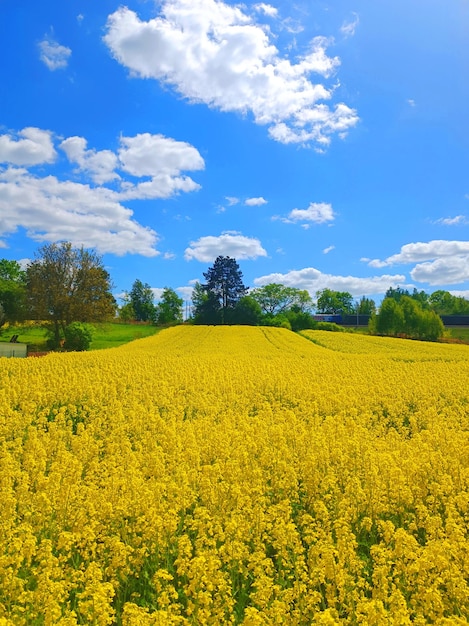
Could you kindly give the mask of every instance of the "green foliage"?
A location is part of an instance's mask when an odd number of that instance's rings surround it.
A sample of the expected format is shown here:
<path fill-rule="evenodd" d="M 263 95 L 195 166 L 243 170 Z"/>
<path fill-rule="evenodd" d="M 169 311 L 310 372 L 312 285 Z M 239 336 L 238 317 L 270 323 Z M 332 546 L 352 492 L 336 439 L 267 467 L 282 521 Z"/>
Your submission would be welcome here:
<path fill-rule="evenodd" d="M 425 308 L 426 304 L 418 299 L 411 296 L 401 294 L 398 299 L 391 297 L 385 298 L 382 303 L 378 314 L 372 316 L 369 326 L 369 330 L 373 334 L 392 336 L 399 336 L 430 341 L 437 341 L 444 333 L 444 326 L 440 318 L 435 312 Z"/>
<path fill-rule="evenodd" d="M 292 330 L 290 321 L 285 314 L 271 315 L 268 314 L 263 316 L 261 320 L 261 325 L 285 328 Z"/>
<path fill-rule="evenodd" d="M 118 316 L 121 321 L 125 323 L 130 321 L 135 320 L 135 312 L 132 303 L 127 300 L 118 310 Z"/>
<path fill-rule="evenodd" d="M 296 332 L 303 330 L 316 328 L 318 322 L 314 320 L 314 319 L 310 312 L 292 309 L 287 311 L 285 315 L 290 323 L 292 330 Z"/>
<path fill-rule="evenodd" d="M 179 297 L 173 289 L 165 287 L 162 294 L 160 301 L 156 307 L 155 312 L 155 320 L 157 324 L 162 325 L 183 323 L 183 313 L 182 309 L 183 305 L 183 299 Z"/>
<path fill-rule="evenodd" d="M 429 304 L 429 295 L 423 290 L 419 291 L 414 287 L 412 294 L 409 291 L 398 286 L 397 288 L 390 287 L 387 291 L 384 299 L 391 298 L 400 303 L 403 298 L 410 298 L 414 300 L 419 304 L 420 308 L 424 309 L 428 308 Z"/>
<path fill-rule="evenodd" d="M 318 321 L 315 326 L 314 329 L 318 330 L 322 330 L 334 332 L 346 332 L 346 329 L 344 327 L 332 322 Z"/>
<path fill-rule="evenodd" d="M 354 311 L 353 296 L 348 292 L 344 292 L 334 291 L 326 288 L 316 292 L 317 300 L 316 309 L 318 313 L 325 314 L 352 314 Z"/>
<path fill-rule="evenodd" d="M 243 296 L 236 304 L 234 312 L 234 323 L 244 325 L 257 325 L 261 323 L 262 313 L 259 303 L 251 296 Z"/>
<path fill-rule="evenodd" d="M 158 331 L 155 326 L 147 325 L 110 322 L 111 323 L 98 323 L 93 325 L 93 336 L 90 349 L 95 350 L 117 347 L 131 341 L 153 335 Z M 51 344 L 47 345 L 47 330 L 41 325 L 34 325 L 30 323 L 25 323 L 9 328 L 9 332 L 0 337 L 0 341 L 8 342 L 11 334 L 19 334 L 19 342 L 28 344 L 28 348 L 30 352 L 41 351 L 54 348 L 54 341 L 52 340 Z"/>
<path fill-rule="evenodd" d="M 110 276 L 103 266 L 102 258 L 93 251 L 73 248 L 69 241 L 58 244 L 45 245 L 37 252 L 35 261 L 28 264 L 26 271 L 26 279 L 29 314 L 32 319 L 44 321 L 52 333 L 54 347 L 58 348 L 66 326 L 75 321 L 84 322 L 104 321 L 114 317 L 116 304 L 111 292 Z"/>
<path fill-rule="evenodd" d="M 271 283 L 255 289 L 250 292 L 250 296 L 258 302 L 263 313 L 269 315 L 274 315 L 281 314 L 293 309 L 303 312 L 309 310 L 313 304 L 310 294 L 306 291 L 276 283 Z"/>
<path fill-rule="evenodd" d="M 429 295 L 429 304 L 432 310 L 434 311 L 439 315 L 469 315 L 469 300 L 468 300 L 461 296 L 453 296 L 450 292 L 442 290 L 438 290 Z"/>
<path fill-rule="evenodd" d="M 243 283 L 242 273 L 236 260 L 227 256 L 218 256 L 213 265 L 203 275 L 207 282 L 203 284 L 197 283 L 194 289 L 192 297 L 194 308 L 194 322 L 201 324 L 217 324 L 234 323 L 235 315 L 235 308 L 239 300 L 246 295 L 247 288 Z"/>
<path fill-rule="evenodd" d="M 145 283 L 138 279 L 136 279 L 133 284 L 132 288 L 128 295 L 128 301 L 132 306 L 134 314 L 134 319 L 137 321 L 153 321 L 155 316 L 154 294 L 149 284 Z"/>
<path fill-rule="evenodd" d="M 5 259 L 0 259 L 0 328 L 6 323 L 14 323 L 25 319 L 26 313 L 26 302 L 25 273 L 21 268 L 18 262 Z"/>
<path fill-rule="evenodd" d="M 193 312 L 192 319 L 195 324 L 221 324 L 221 317 L 219 304 L 214 294 L 208 292 L 201 283 L 197 282 L 194 286 L 192 294 Z"/>
<path fill-rule="evenodd" d="M 73 322 L 64 328 L 64 348 L 68 351 L 84 351 L 89 349 L 93 335 L 93 328 L 88 324 L 77 322 Z"/>
<path fill-rule="evenodd" d="M 374 300 L 363 296 L 358 304 L 358 309 L 357 313 L 360 315 L 373 315 L 376 311 L 376 305 Z"/>

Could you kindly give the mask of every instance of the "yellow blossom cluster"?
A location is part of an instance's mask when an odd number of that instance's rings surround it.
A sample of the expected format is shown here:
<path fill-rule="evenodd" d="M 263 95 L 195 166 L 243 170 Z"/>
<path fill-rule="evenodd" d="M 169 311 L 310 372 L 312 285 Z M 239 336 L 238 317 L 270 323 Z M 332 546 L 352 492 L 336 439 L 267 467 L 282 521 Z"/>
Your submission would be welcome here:
<path fill-rule="evenodd" d="M 107 625 L 131 626 L 239 624 L 245 626 L 295 625 L 461 625 L 469 623 L 469 347 L 461 345 L 435 344 L 321 331 L 305 331 L 302 336 L 281 328 L 179 326 L 119 348 L 87 353 L 55 354 L 39 359 L 1 359 L 0 364 L 0 626 Z"/>

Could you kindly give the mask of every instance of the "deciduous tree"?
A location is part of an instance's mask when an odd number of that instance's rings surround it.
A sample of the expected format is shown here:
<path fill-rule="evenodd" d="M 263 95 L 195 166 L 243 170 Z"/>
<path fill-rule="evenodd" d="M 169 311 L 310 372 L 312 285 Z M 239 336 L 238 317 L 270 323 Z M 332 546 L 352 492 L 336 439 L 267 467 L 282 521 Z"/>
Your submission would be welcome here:
<path fill-rule="evenodd" d="M 162 294 L 160 301 L 156 307 L 155 319 L 157 324 L 163 325 L 166 324 L 175 324 L 183 322 L 183 313 L 182 309 L 183 305 L 183 299 L 171 288 L 165 287 Z"/>
<path fill-rule="evenodd" d="M 26 273 L 21 268 L 18 262 L 13 260 L 1 259 L 0 262 L 0 327 L 7 322 L 13 323 L 23 320 L 26 315 Z"/>
<path fill-rule="evenodd" d="M 271 283 L 251 290 L 250 296 L 256 300 L 259 304 L 263 313 L 269 315 L 277 315 L 293 309 L 303 312 L 307 311 L 314 305 L 308 291 L 275 283 Z"/>
<path fill-rule="evenodd" d="M 105 269 L 101 258 L 96 252 L 80 248 L 73 248 L 70 242 L 47 244 L 37 251 L 35 260 L 29 263 L 26 269 L 26 285 L 28 302 L 31 318 L 44 322 L 51 332 L 54 346 L 58 347 L 63 336 L 64 330 L 71 322 L 95 322 L 108 320 L 115 315 L 116 302 L 111 292 L 111 282 L 109 273 Z"/>
<path fill-rule="evenodd" d="M 132 305 L 136 321 L 141 321 L 145 322 L 154 320 L 155 314 L 154 294 L 153 291 L 148 283 L 144 283 L 140 280 L 136 279 L 133 284 L 132 288 L 128 295 L 129 301 Z"/>
<path fill-rule="evenodd" d="M 353 297 L 349 292 L 342 292 L 331 290 L 326 288 L 316 292 L 317 300 L 317 304 L 316 309 L 318 313 L 329 314 L 351 314 L 354 312 Z"/>

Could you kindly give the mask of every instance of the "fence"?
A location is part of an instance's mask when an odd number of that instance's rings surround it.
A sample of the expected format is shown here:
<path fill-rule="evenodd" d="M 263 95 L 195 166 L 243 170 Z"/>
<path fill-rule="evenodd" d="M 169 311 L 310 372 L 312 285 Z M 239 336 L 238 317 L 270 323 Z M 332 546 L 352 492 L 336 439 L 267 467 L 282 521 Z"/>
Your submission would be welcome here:
<path fill-rule="evenodd" d="M 27 357 L 27 344 L 19 343 L 10 343 L 12 342 L 6 343 L 0 342 L 0 357 L 20 357 L 22 358 Z"/>

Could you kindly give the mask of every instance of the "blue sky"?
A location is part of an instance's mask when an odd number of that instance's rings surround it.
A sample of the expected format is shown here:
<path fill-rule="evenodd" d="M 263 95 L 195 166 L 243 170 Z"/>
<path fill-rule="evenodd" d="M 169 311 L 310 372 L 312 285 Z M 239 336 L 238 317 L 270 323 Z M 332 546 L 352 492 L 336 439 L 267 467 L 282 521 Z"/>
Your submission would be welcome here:
<path fill-rule="evenodd" d="M 193 287 L 219 254 L 235 257 L 250 288 L 274 281 L 308 290 L 312 294 L 325 287 L 379 300 L 390 285 L 431 292 L 441 288 L 469 298 L 469 2 L 465 0 L 353 0 L 237 3 L 212 0 L 131 0 L 123 4 L 109 0 L 26 1 L 0 0 L 1 79 L 0 84 L 0 257 L 22 261 L 33 258 L 41 244 L 66 240 L 99 251 L 113 280 L 115 295 L 128 291 L 137 278 L 151 285 L 157 298 L 163 286 L 173 287 L 188 301 Z"/>

